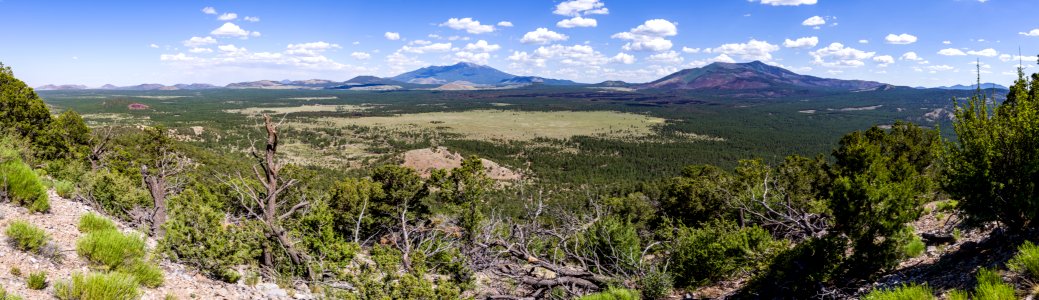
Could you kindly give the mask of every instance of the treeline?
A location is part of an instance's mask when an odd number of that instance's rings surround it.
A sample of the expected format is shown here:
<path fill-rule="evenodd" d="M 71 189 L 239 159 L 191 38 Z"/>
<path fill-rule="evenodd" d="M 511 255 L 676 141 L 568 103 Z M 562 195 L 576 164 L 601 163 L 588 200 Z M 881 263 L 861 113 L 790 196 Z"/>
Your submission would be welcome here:
<path fill-rule="evenodd" d="M 769 160 L 741 160 L 732 169 L 700 164 L 683 168 L 678 177 L 642 182 L 609 182 L 605 180 L 633 170 L 619 169 L 591 183 L 559 186 L 518 183 L 503 186 L 490 180 L 476 157 L 467 158 L 459 169 L 437 171 L 427 178 L 408 168 L 389 164 L 354 174 L 283 164 L 278 148 L 285 134 L 269 116 L 246 152 L 215 153 L 176 141 L 165 128 L 87 128 L 73 111 L 52 117 L 43 102 L 6 67 L 0 73 L 0 122 L 4 135 L 0 149 L 0 168 L 4 168 L 2 196 L 37 213 L 46 213 L 44 183 L 51 181 L 58 192 L 93 206 L 161 241 L 154 255 L 196 267 L 211 278 L 254 285 L 261 277 L 288 288 L 306 288 L 330 298 L 357 299 L 553 298 L 567 299 L 593 293 L 606 297 L 657 299 L 738 278 L 749 280 L 729 297 L 750 299 L 773 298 L 857 297 L 856 285 L 894 269 L 899 262 L 920 253 L 921 237 L 909 224 L 919 218 L 927 202 L 957 199 L 954 209 L 976 227 L 994 223 L 1012 233 L 1032 233 L 1039 208 L 1039 74 L 1018 80 L 1002 104 L 980 95 L 957 105 L 956 141 L 943 141 L 938 132 L 900 121 L 887 130 L 878 127 L 846 134 L 829 156 L 808 157 L 793 155 L 774 163 Z M 869 298 L 900 292 L 934 296 L 924 282 L 901 290 L 878 291 Z M 645 149 L 635 144 L 626 150 L 625 156 L 640 154 Z M 596 144 L 596 139 L 576 139 L 574 147 Z M 1028 260 L 1022 257 L 1017 270 L 1027 273 Z M 454 145 L 476 149 L 490 146 L 473 143 Z M 988 273 L 978 275 L 996 286 L 998 282 Z M 548 163 L 566 167 L 566 161 Z"/>

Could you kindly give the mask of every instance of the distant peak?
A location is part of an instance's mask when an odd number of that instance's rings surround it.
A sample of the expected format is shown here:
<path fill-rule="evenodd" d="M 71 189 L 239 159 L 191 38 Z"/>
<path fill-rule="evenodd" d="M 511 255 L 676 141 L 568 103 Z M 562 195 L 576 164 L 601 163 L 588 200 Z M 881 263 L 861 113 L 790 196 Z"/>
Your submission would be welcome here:
<path fill-rule="evenodd" d="M 483 66 L 475 63 L 467 62 L 458 62 L 458 63 L 453 66 L 466 67 L 481 67 Z"/>

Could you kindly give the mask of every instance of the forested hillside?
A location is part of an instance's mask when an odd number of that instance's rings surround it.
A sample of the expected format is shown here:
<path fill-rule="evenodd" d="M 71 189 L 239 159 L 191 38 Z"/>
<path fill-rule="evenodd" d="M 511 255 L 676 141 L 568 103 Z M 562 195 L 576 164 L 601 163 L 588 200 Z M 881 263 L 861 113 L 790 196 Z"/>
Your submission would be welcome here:
<path fill-rule="evenodd" d="M 80 220 L 74 256 L 89 262 L 89 271 L 47 281 L 37 274 L 11 275 L 17 282 L 62 299 L 133 299 L 164 284 L 161 263 L 177 263 L 196 269 L 210 279 L 253 286 L 260 282 L 276 283 L 291 296 L 337 299 L 678 299 L 683 297 L 753 299 L 856 298 L 875 299 L 1029 299 L 1039 292 L 1039 248 L 1033 244 L 1039 211 L 1039 74 L 1021 75 L 1000 104 L 980 91 L 972 98 L 955 102 L 954 139 L 943 138 L 938 131 L 905 122 L 848 133 L 834 143 L 834 151 L 813 156 L 791 155 L 777 163 L 761 159 L 740 160 L 734 168 L 705 165 L 683 166 L 681 175 L 661 180 L 556 186 L 530 181 L 500 183 L 489 178 L 477 157 L 468 157 L 459 168 L 433 171 L 427 178 L 412 169 L 390 163 L 357 172 L 290 164 L 284 158 L 283 141 L 294 132 L 283 130 L 278 115 L 262 114 L 241 151 L 215 151 L 179 140 L 162 126 L 87 126 L 77 113 L 68 109 L 57 116 L 7 67 L 0 67 L 0 198 L 25 209 L 2 218 L 20 220 L 51 214 L 48 189 L 98 211 L 139 233 L 116 230 L 112 222 L 97 214 Z M 44 260 L 54 255 L 47 231 L 27 222 L 10 221 L 2 231 L 11 246 Z M 157 242 L 146 249 L 145 237 Z M 0 291 L 0 298 L 17 296 Z"/>

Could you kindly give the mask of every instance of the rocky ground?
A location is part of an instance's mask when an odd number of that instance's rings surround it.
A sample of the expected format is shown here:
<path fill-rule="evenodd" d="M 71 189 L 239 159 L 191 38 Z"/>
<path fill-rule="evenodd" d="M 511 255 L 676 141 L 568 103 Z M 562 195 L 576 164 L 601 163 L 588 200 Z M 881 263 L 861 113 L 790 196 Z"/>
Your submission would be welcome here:
<path fill-rule="evenodd" d="M 53 283 L 60 280 L 68 280 L 75 271 L 84 273 L 90 270 L 89 264 L 75 253 L 75 244 L 80 235 L 77 226 L 80 217 L 93 209 L 84 204 L 59 197 L 52 190 L 50 194 L 51 212 L 46 214 L 31 214 L 24 208 L 8 203 L 0 203 L 0 230 L 4 230 L 13 221 L 24 220 L 44 230 L 49 234 L 60 259 L 53 259 L 40 255 L 31 254 L 14 249 L 5 239 L 0 245 L 0 285 L 9 292 L 30 299 L 54 299 Z M 272 283 L 260 283 L 254 286 L 248 286 L 242 283 L 231 284 L 209 279 L 189 267 L 164 260 L 158 263 L 165 272 L 165 283 L 156 289 L 141 287 L 142 299 L 165 299 L 169 295 L 179 299 L 301 299 L 312 298 L 308 293 L 282 290 Z M 43 271 L 47 273 L 48 287 L 43 290 L 32 290 L 27 287 L 26 279 L 29 273 Z M 125 225 L 117 222 L 117 226 L 123 231 L 131 231 Z M 147 244 L 152 248 L 157 244 L 150 237 Z M 20 269 L 20 275 L 11 274 L 14 268 Z"/>

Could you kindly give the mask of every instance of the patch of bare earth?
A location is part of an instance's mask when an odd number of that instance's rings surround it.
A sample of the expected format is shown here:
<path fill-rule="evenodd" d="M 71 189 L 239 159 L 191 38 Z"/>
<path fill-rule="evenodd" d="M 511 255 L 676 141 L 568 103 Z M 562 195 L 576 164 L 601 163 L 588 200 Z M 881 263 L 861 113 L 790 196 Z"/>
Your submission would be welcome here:
<path fill-rule="evenodd" d="M 460 167 L 464 158 L 461 154 L 449 151 L 447 148 L 442 147 L 432 148 L 418 149 L 405 152 L 403 166 L 412 168 L 416 170 L 424 177 L 429 177 L 432 171 L 436 169 L 451 169 Z M 523 179 L 522 174 L 513 170 L 486 159 L 481 159 L 485 170 L 487 174 L 491 179 L 507 181 Z"/>
<path fill-rule="evenodd" d="M 54 299 L 53 284 L 58 281 L 70 279 L 73 272 L 86 273 L 92 270 L 88 262 L 78 256 L 75 250 L 76 241 L 82 236 L 77 227 L 79 217 L 93 210 L 87 205 L 62 198 L 50 191 L 51 212 L 44 214 L 30 214 L 25 208 L 8 203 L 0 203 L 0 230 L 5 230 L 10 223 L 17 220 L 24 220 L 46 231 L 62 259 L 53 259 L 40 255 L 27 253 L 13 248 L 5 236 L 0 244 L 0 285 L 9 292 L 30 299 Z M 289 299 L 284 291 L 277 288 L 270 284 L 262 284 L 252 287 L 241 284 L 230 284 L 210 279 L 189 267 L 163 259 L 158 263 L 165 275 L 165 283 L 157 288 L 139 288 L 143 293 L 141 299 L 164 299 L 168 294 L 180 299 Z M 28 274 L 41 271 L 47 273 L 48 286 L 43 290 L 32 290 L 27 287 Z M 124 224 L 116 222 L 118 228 L 125 232 L 133 231 Z M 150 251 L 154 249 L 156 242 L 150 237 L 147 242 Z M 11 273 L 12 268 L 18 268 L 21 274 L 17 276 Z"/>

